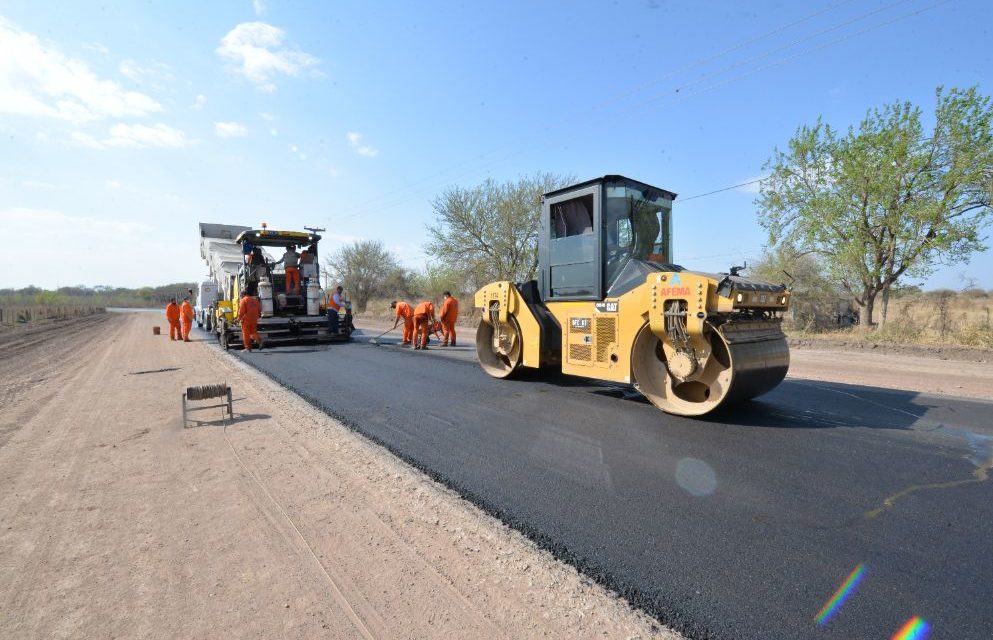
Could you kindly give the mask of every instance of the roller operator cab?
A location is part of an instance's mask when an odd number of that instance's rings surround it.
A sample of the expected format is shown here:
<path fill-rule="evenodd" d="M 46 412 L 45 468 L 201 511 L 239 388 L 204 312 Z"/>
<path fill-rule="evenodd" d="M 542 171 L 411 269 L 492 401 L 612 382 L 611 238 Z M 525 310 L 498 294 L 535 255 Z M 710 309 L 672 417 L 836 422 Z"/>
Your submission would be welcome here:
<path fill-rule="evenodd" d="M 538 279 L 526 283 L 494 282 L 477 291 L 474 305 L 482 310 L 476 345 L 480 364 L 488 374 L 503 379 L 523 367 L 560 366 L 562 373 L 633 385 L 663 412 L 691 416 L 702 415 L 730 402 L 751 398 L 771 390 L 784 379 L 789 365 L 789 351 L 781 326 L 782 313 L 788 308 L 790 297 L 787 287 L 739 276 L 734 268 L 730 274 L 691 273 L 673 262 L 671 211 L 677 194 L 620 176 L 610 175 L 547 193 L 542 197 Z"/>

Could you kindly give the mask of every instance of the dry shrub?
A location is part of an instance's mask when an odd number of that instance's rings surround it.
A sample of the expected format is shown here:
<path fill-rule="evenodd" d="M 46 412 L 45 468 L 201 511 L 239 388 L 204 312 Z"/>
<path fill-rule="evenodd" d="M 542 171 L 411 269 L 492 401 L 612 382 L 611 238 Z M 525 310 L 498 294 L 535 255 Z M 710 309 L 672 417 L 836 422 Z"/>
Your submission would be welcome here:
<path fill-rule="evenodd" d="M 896 320 L 892 320 L 875 331 L 864 333 L 865 338 L 871 341 L 897 344 L 906 343 L 919 343 L 925 341 L 926 332 L 911 318 L 907 317 Z"/>
<path fill-rule="evenodd" d="M 960 327 L 954 334 L 954 341 L 959 344 L 970 346 L 988 348 L 993 348 L 993 329 L 987 324 L 970 323 Z"/>

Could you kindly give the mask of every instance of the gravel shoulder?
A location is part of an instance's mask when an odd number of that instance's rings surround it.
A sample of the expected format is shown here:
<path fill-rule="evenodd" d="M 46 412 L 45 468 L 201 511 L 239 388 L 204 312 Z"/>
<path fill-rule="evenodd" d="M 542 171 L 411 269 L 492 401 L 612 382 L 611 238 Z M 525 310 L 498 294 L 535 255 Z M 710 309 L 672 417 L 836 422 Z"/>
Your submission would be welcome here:
<path fill-rule="evenodd" d="M 446 638 L 598 637 L 679 638 L 533 545 L 529 541 L 208 342 L 174 343 L 150 330 L 162 316 L 141 312 L 116 314 L 60 327 L 47 340 L 0 355 L 0 574 L 0 637 L 35 638 L 117 637 Z M 187 385 L 230 383 L 235 393 L 235 420 L 225 423 L 218 408 L 197 413 L 200 422 L 183 428 L 179 395 Z"/>

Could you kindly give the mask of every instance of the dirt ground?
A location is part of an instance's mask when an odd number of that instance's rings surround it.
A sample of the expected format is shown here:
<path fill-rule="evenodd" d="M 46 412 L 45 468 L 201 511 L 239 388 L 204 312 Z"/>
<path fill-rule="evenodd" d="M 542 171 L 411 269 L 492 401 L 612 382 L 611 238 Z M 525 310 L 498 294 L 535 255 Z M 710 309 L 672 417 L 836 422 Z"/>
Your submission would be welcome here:
<path fill-rule="evenodd" d="M 128 312 L 60 326 L 38 341 L 43 331 L 0 339 L 0 619 L 0 638 L 526 638 L 678 638 L 464 501 L 207 343 L 174 343 L 150 330 L 162 315 Z M 219 408 L 197 413 L 201 421 L 184 429 L 180 415 L 180 393 L 186 386 L 227 381 L 235 391 L 235 420 L 225 426 Z"/>
<path fill-rule="evenodd" d="M 924 354 L 910 355 L 880 349 L 879 351 L 845 345 L 817 345 L 795 346 L 791 347 L 791 361 L 788 377 L 912 391 L 921 393 L 938 394 L 993 400 L 993 361 L 983 359 L 972 351 L 941 356 Z"/>
<path fill-rule="evenodd" d="M 517 638 L 678 637 L 461 499 L 211 345 L 174 343 L 150 330 L 162 316 L 138 311 L 28 328 L 0 334 L 0 624 L 0 638 L 150 637 Z M 790 376 L 991 399 L 993 364 L 975 359 L 952 360 L 821 346 L 794 346 Z M 201 422 L 182 428 L 179 393 L 189 385 L 228 382 L 235 391 L 235 420 L 225 426 L 218 408 L 196 414 Z"/>

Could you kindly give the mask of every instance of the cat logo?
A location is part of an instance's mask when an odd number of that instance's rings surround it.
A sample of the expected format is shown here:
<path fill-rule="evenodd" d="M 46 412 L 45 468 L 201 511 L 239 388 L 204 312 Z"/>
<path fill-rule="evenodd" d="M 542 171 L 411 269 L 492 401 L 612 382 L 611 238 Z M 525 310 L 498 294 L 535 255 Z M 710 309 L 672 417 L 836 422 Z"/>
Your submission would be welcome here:
<path fill-rule="evenodd" d="M 594 306 L 597 311 L 603 313 L 618 313 L 618 302 L 613 301 L 611 302 L 596 302 Z"/>

